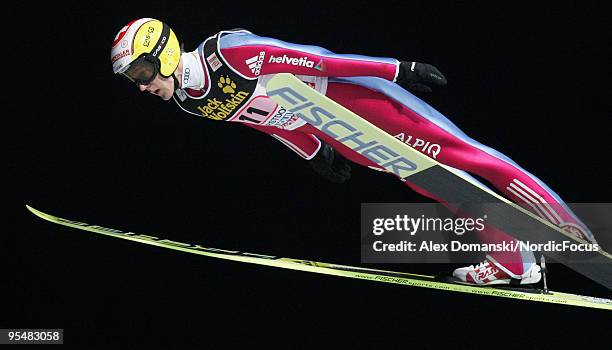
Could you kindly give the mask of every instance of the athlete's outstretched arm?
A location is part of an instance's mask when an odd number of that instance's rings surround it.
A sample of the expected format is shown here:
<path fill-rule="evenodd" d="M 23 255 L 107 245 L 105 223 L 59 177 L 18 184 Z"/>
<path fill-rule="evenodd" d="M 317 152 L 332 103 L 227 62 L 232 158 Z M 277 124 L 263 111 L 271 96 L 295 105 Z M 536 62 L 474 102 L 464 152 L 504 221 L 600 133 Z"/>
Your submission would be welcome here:
<path fill-rule="evenodd" d="M 227 62 L 244 76 L 250 78 L 255 78 L 261 75 L 280 73 L 291 73 L 299 75 L 340 77 L 363 76 L 377 77 L 396 82 L 410 90 L 427 91 L 431 90 L 424 83 L 432 83 L 438 85 L 446 85 L 446 79 L 438 69 L 431 65 L 422 63 L 402 61 L 392 58 L 385 58 L 346 54 L 337 54 L 317 46 L 295 44 L 267 37 L 258 36 L 245 30 L 241 30 L 228 34 L 222 35 L 219 41 L 220 51 Z"/>
<path fill-rule="evenodd" d="M 336 54 L 326 49 L 316 46 L 295 44 L 267 37 L 258 36 L 245 30 L 222 36 L 219 43 L 221 52 L 230 65 L 244 75 L 252 78 L 261 75 L 279 73 L 291 73 L 300 75 L 345 77 L 352 76 L 374 76 L 394 81 L 399 71 L 399 61 L 392 58 L 380 58 L 357 55 L 348 55 Z M 254 57 L 258 59 L 261 54 L 260 67 L 254 66 L 250 59 Z"/>

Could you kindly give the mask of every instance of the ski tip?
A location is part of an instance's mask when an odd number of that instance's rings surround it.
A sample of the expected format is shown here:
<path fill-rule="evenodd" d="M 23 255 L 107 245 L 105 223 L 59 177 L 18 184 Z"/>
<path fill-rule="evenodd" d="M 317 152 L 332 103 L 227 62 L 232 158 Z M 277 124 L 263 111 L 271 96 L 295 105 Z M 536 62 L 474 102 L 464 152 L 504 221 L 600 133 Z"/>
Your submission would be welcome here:
<path fill-rule="evenodd" d="M 42 212 L 34 208 L 27 204 L 26 203 L 26 208 L 32 213 L 37 216 L 41 218 L 45 218 L 45 214 Z"/>

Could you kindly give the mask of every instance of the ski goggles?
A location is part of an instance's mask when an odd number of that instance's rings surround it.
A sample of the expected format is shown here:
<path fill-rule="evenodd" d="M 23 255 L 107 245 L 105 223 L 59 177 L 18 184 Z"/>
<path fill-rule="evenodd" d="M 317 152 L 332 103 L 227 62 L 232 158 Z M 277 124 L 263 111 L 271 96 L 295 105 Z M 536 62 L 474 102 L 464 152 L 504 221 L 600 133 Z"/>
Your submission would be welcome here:
<path fill-rule="evenodd" d="M 159 65 L 158 60 L 152 61 L 147 54 L 144 54 L 134 61 L 123 74 L 125 76 L 131 81 L 138 85 L 147 85 L 151 83 L 155 78 L 159 72 Z"/>
<path fill-rule="evenodd" d="M 163 52 L 168 42 L 168 38 L 170 37 L 170 29 L 164 22 L 162 29 L 162 31 L 155 45 L 152 47 L 156 48 L 152 51 L 141 55 L 127 67 L 125 72 L 122 74 L 130 80 L 138 85 L 147 85 L 151 83 L 160 72 L 160 67 L 161 63 L 158 55 Z M 164 76 L 163 73 L 160 75 Z"/>

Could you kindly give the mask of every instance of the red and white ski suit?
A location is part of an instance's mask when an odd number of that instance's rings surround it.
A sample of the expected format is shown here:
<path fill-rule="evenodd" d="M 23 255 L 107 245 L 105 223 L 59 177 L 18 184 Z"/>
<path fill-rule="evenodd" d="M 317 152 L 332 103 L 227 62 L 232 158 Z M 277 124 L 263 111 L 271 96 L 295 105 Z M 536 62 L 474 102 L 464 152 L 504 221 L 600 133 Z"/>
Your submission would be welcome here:
<path fill-rule="evenodd" d="M 202 66 L 205 79 L 202 89 L 185 89 L 183 93 L 201 98 L 211 86 L 232 83 L 227 81 L 211 81 L 213 69 L 220 65 L 226 64 L 241 77 L 261 81 L 267 75 L 277 73 L 292 73 L 308 83 L 320 92 L 428 156 L 434 158 L 439 162 L 460 170 L 480 176 L 514 202 L 520 203 L 532 212 L 558 226 L 580 230 L 588 237 L 591 233 L 555 193 L 536 177 L 525 170 L 505 155 L 470 138 L 448 119 L 429 105 L 395 83 L 399 69 L 399 61 L 391 58 L 380 58 L 357 55 L 336 54 L 317 46 L 299 45 L 256 35 L 245 30 L 221 32 L 217 35 L 218 54 L 206 57 L 203 51 L 204 42 L 194 53 Z M 272 136 L 306 159 L 311 159 L 320 148 L 320 141 L 326 142 L 348 159 L 356 163 L 374 168 L 381 168 L 371 161 L 298 118 L 283 116 L 274 102 L 265 96 L 265 84 L 258 84 L 257 96 L 240 111 L 248 110 L 249 105 L 260 110 L 271 109 L 275 112 L 269 115 L 253 114 L 255 118 L 240 118 L 240 112 L 232 114 L 226 121 L 239 122 Z M 509 253 L 489 254 L 496 260 L 508 262 L 502 265 L 513 275 L 520 275 L 535 262 L 532 253 L 517 252 Z M 490 227 L 479 236 L 484 243 L 498 243 L 515 239 L 500 231 Z M 411 183 L 409 179 L 404 183 L 414 190 L 439 202 L 444 202 L 444 198 L 438 198 Z"/>

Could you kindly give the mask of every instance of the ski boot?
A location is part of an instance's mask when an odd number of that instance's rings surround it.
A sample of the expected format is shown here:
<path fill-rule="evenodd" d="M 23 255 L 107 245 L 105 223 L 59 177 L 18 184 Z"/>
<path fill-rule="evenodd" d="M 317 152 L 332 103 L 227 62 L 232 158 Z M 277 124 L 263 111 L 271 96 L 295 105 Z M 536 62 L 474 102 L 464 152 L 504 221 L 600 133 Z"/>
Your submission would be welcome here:
<path fill-rule="evenodd" d="M 450 281 L 457 283 L 486 286 L 493 285 L 509 285 L 514 286 L 536 284 L 542 279 L 541 268 L 535 262 L 523 275 L 515 275 L 493 259 L 488 254 L 485 260 L 479 264 L 466 267 L 459 268 L 453 271 Z"/>

